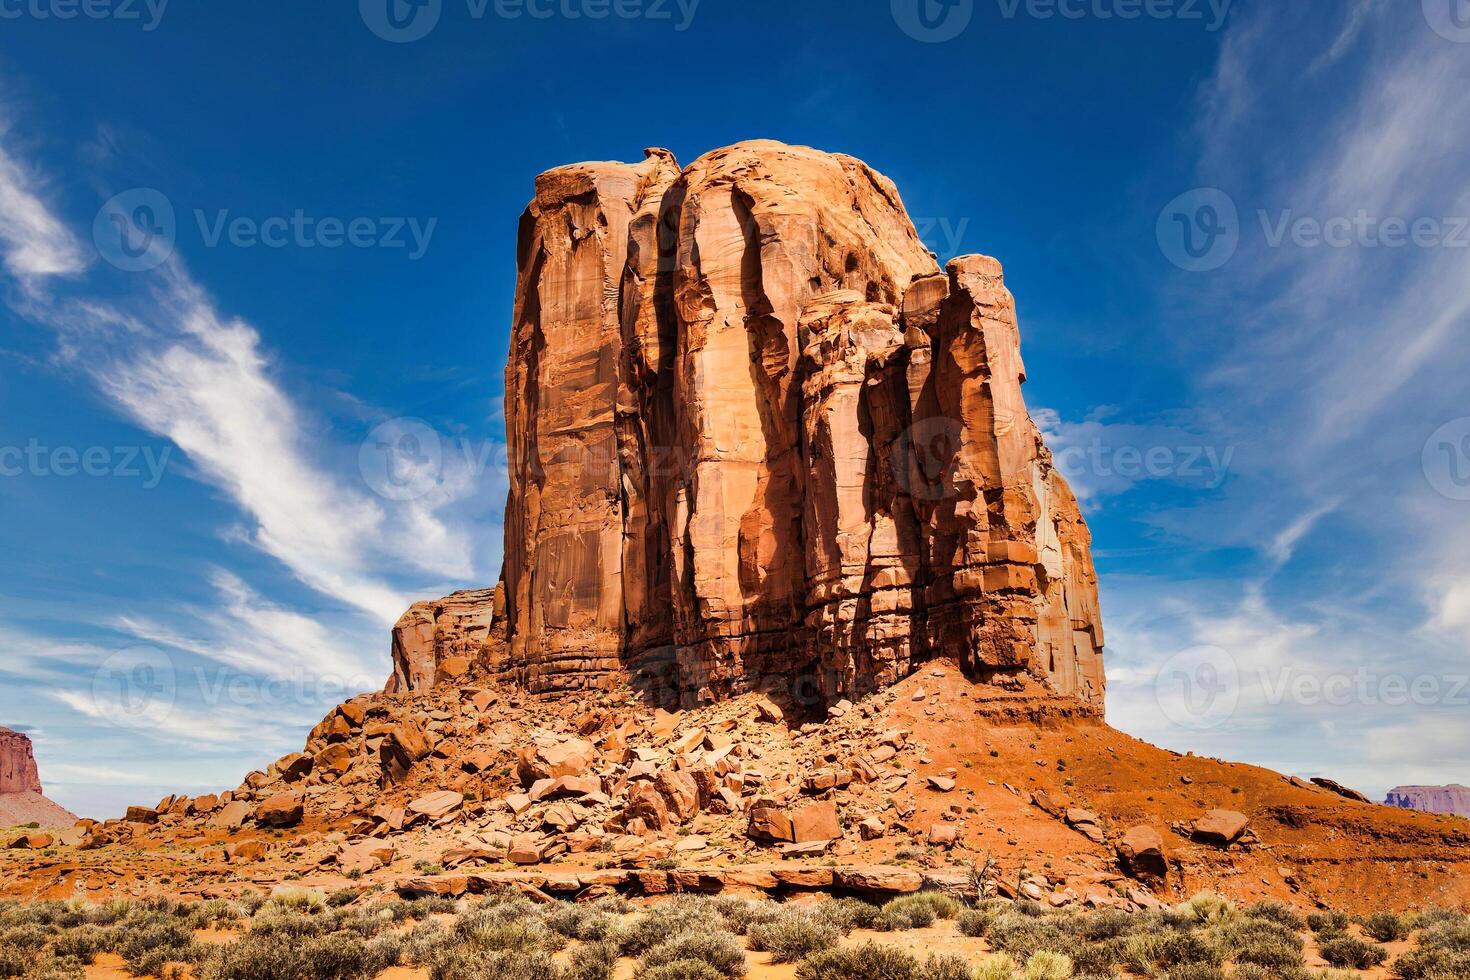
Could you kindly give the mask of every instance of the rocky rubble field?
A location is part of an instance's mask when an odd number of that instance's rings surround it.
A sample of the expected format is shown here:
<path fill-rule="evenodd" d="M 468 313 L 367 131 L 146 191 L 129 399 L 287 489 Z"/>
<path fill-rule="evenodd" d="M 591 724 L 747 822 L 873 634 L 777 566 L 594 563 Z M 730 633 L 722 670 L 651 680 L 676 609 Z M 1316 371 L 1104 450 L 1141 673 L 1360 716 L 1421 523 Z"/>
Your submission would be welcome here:
<path fill-rule="evenodd" d="M 883 900 L 932 888 L 969 901 L 990 894 L 1060 907 L 1150 911 L 1207 887 L 1246 902 L 1265 898 L 1362 912 L 1382 894 L 1391 905 L 1464 904 L 1470 826 L 1460 820 L 1369 805 L 1339 786 L 1318 786 L 1253 768 L 1164 752 L 1108 729 L 1083 704 L 1036 691 L 971 685 L 953 665 L 935 664 L 891 689 L 806 720 L 795 705 L 753 695 L 687 712 L 650 709 L 629 692 L 550 702 L 526 701 L 521 693 L 473 683 L 416 693 L 367 695 L 334 709 L 303 747 L 224 794 L 133 807 L 123 819 L 53 831 L 22 829 L 7 834 L 0 850 L 1 894 L 18 898 L 235 897 L 297 882 L 327 889 L 369 884 L 413 898 L 514 892 L 539 901 L 755 890 L 778 896 L 825 891 Z"/>

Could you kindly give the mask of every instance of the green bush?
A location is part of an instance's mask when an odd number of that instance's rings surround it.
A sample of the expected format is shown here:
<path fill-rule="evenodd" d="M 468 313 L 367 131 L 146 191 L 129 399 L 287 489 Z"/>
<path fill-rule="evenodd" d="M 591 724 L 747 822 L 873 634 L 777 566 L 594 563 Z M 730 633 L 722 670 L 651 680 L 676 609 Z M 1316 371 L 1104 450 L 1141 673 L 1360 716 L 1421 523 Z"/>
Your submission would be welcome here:
<path fill-rule="evenodd" d="M 741 977 L 745 971 L 745 951 L 738 938 L 730 932 L 706 928 L 702 930 L 688 930 L 662 942 L 648 950 L 642 958 L 640 967 L 644 970 L 687 960 L 703 961 L 726 977 Z"/>
<path fill-rule="evenodd" d="M 569 963 L 562 975 L 562 980 L 611 980 L 615 972 L 619 956 L 617 944 L 606 941 L 582 943 L 571 952 Z"/>
<path fill-rule="evenodd" d="M 1201 933 L 1176 931 L 1146 933 L 1130 936 L 1124 944 L 1124 963 L 1137 972 L 1158 975 L 1183 966 L 1201 964 L 1219 967 L 1226 958 L 1218 943 Z"/>
<path fill-rule="evenodd" d="M 750 949 L 773 953 L 773 962 L 782 963 L 796 962 L 816 952 L 830 948 L 840 941 L 842 934 L 838 928 L 814 914 L 794 910 L 771 922 L 753 926 L 749 932 Z"/>
<path fill-rule="evenodd" d="M 925 928 L 933 924 L 936 919 L 950 919 L 959 914 L 962 907 L 953 898 L 938 892 L 921 892 L 896 898 L 882 906 L 876 926 L 887 931 L 894 931 Z"/>
<path fill-rule="evenodd" d="M 1409 923 L 1403 918 L 1393 913 L 1380 911 L 1362 920 L 1362 927 L 1367 935 L 1381 943 L 1400 941 L 1408 937 L 1412 930 Z"/>
<path fill-rule="evenodd" d="M 1308 926 L 1315 934 L 1332 934 L 1346 931 L 1351 923 L 1351 918 L 1347 913 L 1335 910 L 1330 910 L 1323 912 L 1314 912 L 1309 914 L 1307 918 Z"/>
<path fill-rule="evenodd" d="M 683 960 L 640 970 L 637 975 L 638 980 L 724 980 L 724 975 L 718 970 L 701 960 Z"/>
<path fill-rule="evenodd" d="M 975 909 L 970 909 L 962 912 L 956 918 L 957 929 L 963 935 L 974 938 L 981 938 L 985 936 L 995 917 L 993 913 L 985 910 Z"/>
<path fill-rule="evenodd" d="M 1068 980 L 1074 976 L 1074 963 L 1067 955 L 1049 951 L 1035 953 L 1028 961 L 1021 975 L 1024 980 Z"/>
<path fill-rule="evenodd" d="M 1245 909 L 1243 914 L 1249 918 L 1273 922 L 1294 931 L 1301 931 L 1305 926 L 1303 919 L 1290 907 L 1280 902 L 1269 900 L 1263 900 L 1255 903 Z"/>
<path fill-rule="evenodd" d="M 922 980 L 920 964 L 915 958 L 902 951 L 868 942 L 861 945 L 838 947 L 817 953 L 803 961 L 797 968 L 797 980 Z"/>
<path fill-rule="evenodd" d="M 1369 969 L 1379 966 L 1388 959 L 1388 952 L 1383 946 L 1365 941 L 1343 933 L 1326 941 L 1321 945 L 1321 955 L 1331 966 L 1363 970 Z"/>
<path fill-rule="evenodd" d="M 1446 980 L 1470 976 L 1470 955 L 1457 953 L 1443 948 L 1426 947 L 1409 952 L 1400 957 L 1391 967 L 1393 975 L 1404 980 Z"/>
<path fill-rule="evenodd" d="M 824 901 L 814 907 L 815 914 L 829 922 L 845 934 L 857 929 L 875 929 L 881 915 L 880 907 L 857 898 L 844 897 L 839 899 Z"/>

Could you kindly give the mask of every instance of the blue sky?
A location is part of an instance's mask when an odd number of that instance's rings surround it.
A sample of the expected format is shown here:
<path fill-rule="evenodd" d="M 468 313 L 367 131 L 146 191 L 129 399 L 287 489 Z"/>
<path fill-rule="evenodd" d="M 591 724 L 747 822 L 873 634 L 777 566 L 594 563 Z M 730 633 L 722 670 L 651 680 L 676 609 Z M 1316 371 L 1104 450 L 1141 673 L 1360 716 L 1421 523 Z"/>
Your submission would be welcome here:
<path fill-rule="evenodd" d="M 0 56 L 0 723 L 33 733 L 50 794 L 80 812 L 100 817 L 173 790 L 220 789 L 299 743 L 329 705 L 388 676 L 388 625 L 413 600 L 492 583 L 499 571 L 503 497 L 501 388 L 514 280 L 514 231 L 537 172 L 572 160 L 640 158 L 644 146 L 668 146 L 684 161 L 742 138 L 769 137 L 858 155 L 896 180 L 924 238 L 942 258 L 979 251 L 1001 258 L 1021 311 L 1030 403 L 1088 509 L 1102 582 L 1113 724 L 1162 745 L 1339 779 L 1376 794 L 1404 782 L 1470 782 L 1462 749 L 1470 732 L 1470 399 L 1470 230 L 1470 11 L 1462 0 L 1084 0 L 921 0 L 808 0 L 439 0 L 388 19 L 387 2 L 5 0 Z M 418 436 L 434 480 L 400 486 L 376 447 Z"/>

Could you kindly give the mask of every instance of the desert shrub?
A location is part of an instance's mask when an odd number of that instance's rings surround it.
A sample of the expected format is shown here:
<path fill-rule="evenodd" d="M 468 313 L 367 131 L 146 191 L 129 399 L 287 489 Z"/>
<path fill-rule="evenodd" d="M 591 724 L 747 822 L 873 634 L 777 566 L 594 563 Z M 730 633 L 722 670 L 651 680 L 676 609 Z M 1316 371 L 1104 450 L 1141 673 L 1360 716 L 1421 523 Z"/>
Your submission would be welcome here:
<path fill-rule="evenodd" d="M 747 935 L 753 926 L 776 921 L 781 918 L 785 910 L 776 903 L 763 901 L 759 902 L 727 897 L 713 899 L 711 904 L 729 930 L 737 935 Z"/>
<path fill-rule="evenodd" d="M 1001 953 L 988 958 L 980 963 L 974 970 L 974 980 L 1013 980 L 1020 973 L 1020 967 L 1016 960 L 1008 954 Z"/>
<path fill-rule="evenodd" d="M 1218 895 L 1207 892 L 1202 892 L 1174 909 L 1173 915 L 1181 925 L 1215 925 L 1229 921 L 1236 916 L 1236 908 L 1230 901 Z"/>
<path fill-rule="evenodd" d="M 570 953 L 569 963 L 562 973 L 563 980 L 611 980 L 616 968 L 619 957 L 619 950 L 615 943 L 604 941 L 582 943 Z"/>
<path fill-rule="evenodd" d="M 1332 934 L 1346 931 L 1351 922 L 1351 918 L 1347 913 L 1335 910 L 1310 913 L 1307 918 L 1308 927 L 1316 934 Z"/>
<path fill-rule="evenodd" d="M 617 924 L 612 916 L 585 905 L 561 904 L 544 914 L 543 921 L 547 927 L 567 938 L 588 941 L 599 941 L 607 937 Z"/>
<path fill-rule="evenodd" d="M 15 946 L 0 944 L 0 978 L 8 979 L 22 977 L 33 957 L 25 951 Z"/>
<path fill-rule="evenodd" d="M 1273 922 L 1294 931 L 1301 931 L 1305 926 L 1305 922 L 1293 909 L 1283 903 L 1271 900 L 1263 900 L 1255 903 L 1245 909 L 1243 913 L 1248 918 Z"/>
<path fill-rule="evenodd" d="M 301 914 L 279 906 L 264 906 L 250 921 L 247 936 L 256 937 L 277 936 L 301 940 L 320 934 L 325 924 L 325 919 L 319 920 L 314 917 Z"/>
<path fill-rule="evenodd" d="M 58 929 L 50 924 L 29 923 L 15 926 L 0 932 L 0 945 L 10 946 L 32 954 L 39 953 L 58 933 Z"/>
<path fill-rule="evenodd" d="M 89 966 L 94 962 L 98 953 L 110 950 L 116 942 L 116 938 L 112 931 L 100 926 L 84 924 L 62 933 L 55 938 L 51 946 L 51 951 L 54 956 L 75 959 Z"/>
<path fill-rule="evenodd" d="M 1436 906 L 1428 906 L 1417 915 L 1416 925 L 1422 929 L 1430 929 L 1438 926 L 1450 924 L 1466 924 L 1470 922 L 1465 913 L 1453 909 L 1449 909 Z"/>
<path fill-rule="evenodd" d="M 1406 953 L 1393 963 L 1391 970 L 1394 976 L 1406 980 L 1442 980 L 1470 976 L 1470 955 L 1456 953 L 1444 948 L 1425 947 Z"/>
<path fill-rule="evenodd" d="M 1362 920 L 1362 928 L 1367 935 L 1381 943 L 1393 942 L 1407 938 L 1412 930 L 1409 924 L 1404 918 L 1390 912 L 1380 911 Z"/>
<path fill-rule="evenodd" d="M 124 959 L 133 976 L 158 976 L 165 964 L 172 963 L 189 963 L 198 958 L 199 952 L 193 938 L 193 931 L 186 925 L 176 921 L 150 919 L 141 924 L 120 926 L 115 949 Z"/>
<path fill-rule="evenodd" d="M 438 923 L 426 922 L 415 926 L 403 940 L 403 955 L 409 962 L 427 968 L 429 964 L 437 959 L 441 950 L 451 944 L 453 938 L 451 933 Z"/>
<path fill-rule="evenodd" d="M 783 963 L 796 962 L 816 952 L 832 947 L 840 941 L 842 934 L 838 928 L 814 914 L 802 911 L 791 911 L 772 922 L 753 926 L 749 932 L 749 943 L 752 950 L 772 952 L 774 962 Z"/>
<path fill-rule="evenodd" d="M 923 980 L 974 980 L 973 972 L 964 958 L 953 955 L 931 955 L 922 966 L 919 975 Z"/>
<path fill-rule="evenodd" d="M 1388 952 L 1383 946 L 1365 941 L 1346 934 L 1341 934 L 1324 942 L 1321 947 L 1321 955 L 1331 966 L 1364 970 L 1379 966 L 1387 960 Z"/>
<path fill-rule="evenodd" d="M 430 980 L 554 980 L 559 977 L 559 968 L 552 958 L 552 954 L 542 949 L 518 950 L 491 950 L 463 944 L 447 947 L 428 968 Z"/>
<path fill-rule="evenodd" d="M 1113 975 L 1119 965 L 1126 961 L 1126 939 L 1120 937 L 1099 942 L 1079 944 L 1071 953 L 1077 973 L 1081 976 L 1100 977 Z"/>
<path fill-rule="evenodd" d="M 996 951 L 1009 953 L 1026 961 L 1038 952 L 1066 952 L 1076 946 L 1077 940 L 1054 923 L 1043 918 L 1033 918 L 1023 915 L 1003 914 L 994 918 L 987 928 L 985 936 Z"/>
<path fill-rule="evenodd" d="M 882 906 L 876 926 L 881 929 L 894 931 L 925 928 L 933 924 L 936 919 L 951 918 L 960 913 L 961 907 L 953 898 L 938 892 L 921 892 L 892 899 Z"/>
<path fill-rule="evenodd" d="M 26 980 L 85 980 L 86 974 L 85 968 L 79 960 L 48 955 L 32 963 L 25 975 Z"/>
<path fill-rule="evenodd" d="M 1226 974 L 1224 968 L 1218 965 L 1202 963 L 1181 965 L 1170 970 L 1165 975 L 1166 980 L 1226 980 Z"/>
<path fill-rule="evenodd" d="M 1041 951 L 1029 958 L 1020 976 L 1025 980 L 1068 980 L 1074 976 L 1074 963 L 1067 955 L 1049 951 Z"/>
<path fill-rule="evenodd" d="M 956 918 L 957 929 L 963 935 L 974 938 L 984 937 L 995 917 L 993 913 L 980 909 L 970 909 L 962 912 Z"/>
<path fill-rule="evenodd" d="M 856 929 L 873 929 L 878 922 L 881 912 L 878 906 L 860 899 L 846 897 L 819 903 L 814 908 L 814 913 L 829 922 L 845 934 Z"/>
<path fill-rule="evenodd" d="M 1253 964 L 1279 971 L 1303 968 L 1303 941 L 1296 932 L 1268 921 L 1243 919 L 1222 929 L 1222 935 L 1230 956 L 1237 964 Z"/>
<path fill-rule="evenodd" d="M 1029 899 L 1023 899 L 1015 902 L 1010 906 L 1011 910 L 1018 914 L 1029 917 L 1036 918 L 1044 917 L 1047 913 L 1048 909 L 1039 902 Z"/>
<path fill-rule="evenodd" d="M 797 968 L 797 980 L 921 980 L 921 967 L 916 959 L 901 950 L 885 947 L 869 942 L 860 945 L 837 947 L 817 953 L 803 961 Z"/>
<path fill-rule="evenodd" d="M 309 913 L 313 913 L 324 909 L 327 904 L 327 896 L 322 891 L 300 887 L 279 889 L 271 894 L 267 905 Z"/>
<path fill-rule="evenodd" d="M 741 977 L 745 971 L 745 952 L 737 937 L 727 931 L 707 928 L 700 930 L 687 930 L 654 946 L 643 955 L 640 966 L 643 970 L 687 960 L 703 961 L 726 977 Z"/>
<path fill-rule="evenodd" d="M 724 980 L 724 975 L 718 970 L 701 960 L 683 960 L 639 970 L 637 976 L 638 980 Z"/>
<path fill-rule="evenodd" d="M 1420 946 L 1461 954 L 1470 954 L 1470 920 L 1462 919 L 1458 921 L 1443 921 L 1423 931 L 1420 936 Z"/>
<path fill-rule="evenodd" d="M 674 938 L 684 931 L 707 931 L 710 927 L 710 915 L 705 902 L 681 896 L 656 906 L 635 918 L 632 922 L 622 925 L 613 935 L 625 956 L 640 956 L 659 944 Z"/>
<path fill-rule="evenodd" d="M 1158 976 L 1181 966 L 1201 964 L 1219 966 L 1225 957 L 1218 943 L 1206 935 L 1194 932 L 1167 931 L 1137 934 L 1129 937 L 1124 944 L 1124 963 L 1137 972 Z"/>
<path fill-rule="evenodd" d="M 1114 909 L 1107 909 L 1088 915 L 1078 917 L 1074 928 L 1077 935 L 1085 941 L 1094 942 L 1123 937 L 1133 930 L 1137 923 L 1135 917 L 1126 912 Z"/>

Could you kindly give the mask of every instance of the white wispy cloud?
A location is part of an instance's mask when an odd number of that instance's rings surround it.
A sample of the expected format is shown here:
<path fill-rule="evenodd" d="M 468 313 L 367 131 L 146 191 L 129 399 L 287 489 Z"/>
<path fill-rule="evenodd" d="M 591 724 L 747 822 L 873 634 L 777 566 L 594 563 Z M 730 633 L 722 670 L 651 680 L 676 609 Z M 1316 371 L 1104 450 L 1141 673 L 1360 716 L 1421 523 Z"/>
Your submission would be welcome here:
<path fill-rule="evenodd" d="M 0 148 L 0 245 L 7 271 L 28 289 L 48 277 L 76 275 L 88 266 L 86 254 L 74 236 L 52 213 L 37 194 L 41 179 Z M 0 139 L 4 139 L 7 131 L 0 125 Z"/>

